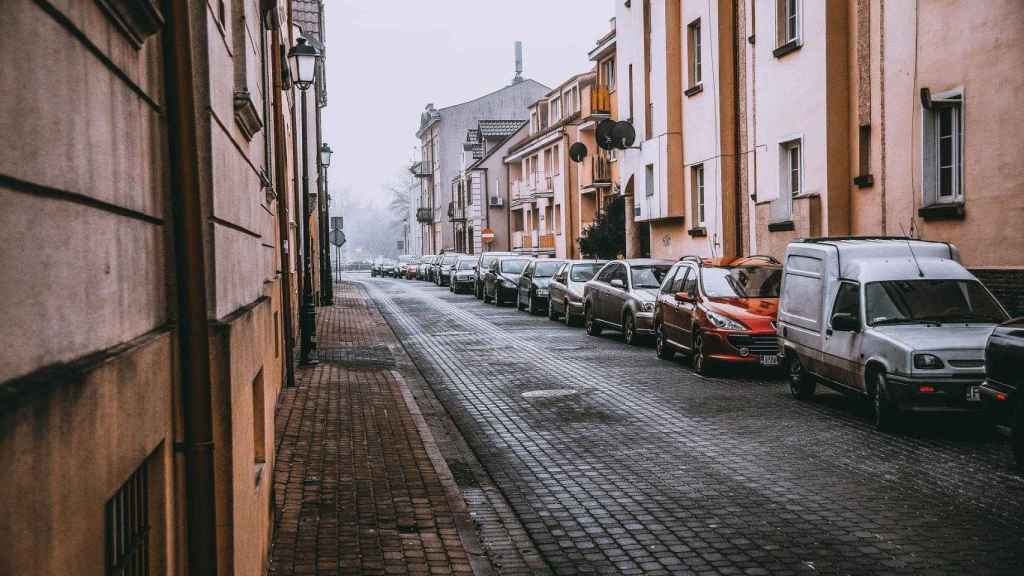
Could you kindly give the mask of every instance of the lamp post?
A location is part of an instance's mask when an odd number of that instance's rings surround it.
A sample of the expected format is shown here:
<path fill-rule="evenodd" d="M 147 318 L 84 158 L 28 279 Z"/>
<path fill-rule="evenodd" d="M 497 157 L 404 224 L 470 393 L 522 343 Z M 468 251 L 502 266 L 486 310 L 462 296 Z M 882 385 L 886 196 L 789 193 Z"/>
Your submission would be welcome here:
<path fill-rule="evenodd" d="M 312 354 L 315 343 L 316 315 L 312 287 L 312 268 L 311 255 L 312 247 L 309 218 L 311 214 L 309 185 L 307 96 L 306 92 L 315 80 L 315 67 L 319 52 L 315 47 L 308 44 L 305 38 L 299 37 L 296 44 L 289 52 L 289 59 L 292 63 L 295 73 L 295 85 L 299 88 L 301 96 L 302 142 L 302 189 L 303 269 L 302 298 L 300 314 L 300 364 L 308 366 L 319 363 Z"/>
<path fill-rule="evenodd" d="M 319 161 L 323 182 L 323 207 L 320 218 L 321 270 L 321 306 L 333 306 L 333 274 L 332 270 L 329 240 L 329 213 L 330 197 L 327 184 L 327 173 L 333 151 L 327 143 L 322 143 L 319 153 Z"/>

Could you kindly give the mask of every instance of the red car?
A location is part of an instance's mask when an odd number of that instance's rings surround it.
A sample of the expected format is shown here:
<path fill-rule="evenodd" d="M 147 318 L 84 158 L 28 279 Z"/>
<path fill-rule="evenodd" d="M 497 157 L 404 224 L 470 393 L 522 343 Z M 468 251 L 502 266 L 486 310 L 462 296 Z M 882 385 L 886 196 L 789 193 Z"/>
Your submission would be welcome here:
<path fill-rule="evenodd" d="M 768 256 L 749 256 L 721 263 L 688 255 L 673 266 L 662 285 L 655 306 L 654 317 L 657 355 L 663 359 L 671 359 L 677 352 L 689 354 L 695 372 L 706 374 L 714 365 L 730 363 L 777 367 L 780 359 L 775 324 L 783 268 L 778 261 Z"/>

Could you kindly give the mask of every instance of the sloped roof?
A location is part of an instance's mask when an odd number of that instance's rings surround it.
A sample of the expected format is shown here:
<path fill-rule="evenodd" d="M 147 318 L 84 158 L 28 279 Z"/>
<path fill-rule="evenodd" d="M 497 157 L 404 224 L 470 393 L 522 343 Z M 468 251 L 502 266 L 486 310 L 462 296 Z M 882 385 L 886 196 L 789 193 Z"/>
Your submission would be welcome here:
<path fill-rule="evenodd" d="M 516 132 L 527 121 L 523 120 L 481 120 L 479 123 L 479 136 L 483 138 L 504 138 Z"/>

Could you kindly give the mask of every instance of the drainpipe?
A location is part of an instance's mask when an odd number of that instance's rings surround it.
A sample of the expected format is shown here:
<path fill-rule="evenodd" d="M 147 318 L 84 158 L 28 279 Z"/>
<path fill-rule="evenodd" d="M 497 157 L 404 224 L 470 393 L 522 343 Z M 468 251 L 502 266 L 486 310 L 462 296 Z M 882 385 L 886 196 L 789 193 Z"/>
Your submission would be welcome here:
<path fill-rule="evenodd" d="M 282 285 L 282 300 L 284 347 L 283 359 L 286 387 L 294 387 L 294 320 L 292 304 L 292 293 L 290 259 L 290 253 L 297 248 L 289 244 L 289 217 L 287 191 L 286 139 L 284 124 L 282 79 L 281 74 L 283 63 L 281 56 L 281 38 L 279 26 L 275 26 L 272 31 L 271 51 L 273 83 L 274 142 L 275 150 L 275 186 L 277 190 L 277 208 Z"/>
<path fill-rule="evenodd" d="M 163 0 L 166 23 L 164 36 L 166 113 L 168 135 L 178 310 L 179 346 L 184 443 L 187 532 L 187 573 L 195 575 L 215 575 L 217 571 L 216 515 L 210 355 L 205 277 L 206 263 L 204 248 L 205 227 L 197 167 L 200 163 L 196 124 L 197 112 L 194 98 L 192 44 L 189 15 L 190 3 L 173 0 Z"/>

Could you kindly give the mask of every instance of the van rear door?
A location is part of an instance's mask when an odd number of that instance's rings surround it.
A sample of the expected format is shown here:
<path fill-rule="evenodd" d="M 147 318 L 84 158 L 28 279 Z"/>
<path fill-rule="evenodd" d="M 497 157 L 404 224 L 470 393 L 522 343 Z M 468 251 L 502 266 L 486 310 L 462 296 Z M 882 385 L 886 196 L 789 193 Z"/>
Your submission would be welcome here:
<path fill-rule="evenodd" d="M 815 373 L 821 374 L 822 348 L 822 328 L 823 296 L 825 288 L 825 262 L 821 251 L 796 246 L 787 251 L 778 318 L 780 323 L 779 332 L 784 346 L 797 352 L 805 368 Z"/>

